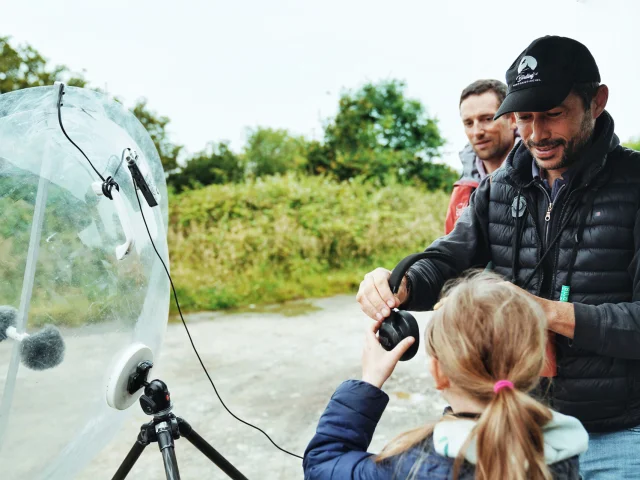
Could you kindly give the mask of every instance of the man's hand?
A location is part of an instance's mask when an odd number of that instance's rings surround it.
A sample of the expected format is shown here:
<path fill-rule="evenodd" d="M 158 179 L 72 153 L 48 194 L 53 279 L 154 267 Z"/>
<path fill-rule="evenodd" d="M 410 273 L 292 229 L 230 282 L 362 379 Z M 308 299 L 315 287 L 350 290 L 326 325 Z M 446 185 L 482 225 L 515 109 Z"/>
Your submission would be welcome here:
<path fill-rule="evenodd" d="M 380 388 L 392 373 L 399 360 L 402 356 L 415 341 L 414 337 L 408 337 L 403 340 L 391 351 L 386 351 L 380 344 L 376 334 L 379 328 L 380 324 L 376 322 L 366 329 L 365 339 L 362 357 L 362 365 L 363 373 L 362 380 Z"/>
<path fill-rule="evenodd" d="M 362 311 L 375 321 L 380 322 L 391 314 L 391 309 L 400 306 L 407 298 L 406 276 L 402 281 L 401 285 L 397 294 L 393 294 L 389 286 L 389 279 L 392 271 L 382 268 L 378 268 L 373 271 L 366 274 L 360 285 L 356 298 L 361 307 Z"/>
<path fill-rule="evenodd" d="M 575 331 L 575 313 L 573 304 L 568 302 L 563 302 L 550 300 L 538 297 L 519 287 L 509 282 L 503 282 L 511 287 L 523 292 L 540 305 L 544 311 L 548 324 L 547 328 L 552 331 L 573 340 Z"/>

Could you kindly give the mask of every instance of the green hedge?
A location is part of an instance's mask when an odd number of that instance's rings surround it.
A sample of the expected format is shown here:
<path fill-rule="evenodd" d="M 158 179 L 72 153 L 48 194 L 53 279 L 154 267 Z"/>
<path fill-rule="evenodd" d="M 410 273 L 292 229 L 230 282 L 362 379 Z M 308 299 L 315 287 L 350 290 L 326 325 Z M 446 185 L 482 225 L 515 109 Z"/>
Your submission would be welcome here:
<path fill-rule="evenodd" d="M 184 310 L 211 310 L 344 293 L 355 293 L 364 274 L 377 266 L 392 267 L 407 254 L 422 250 L 442 233 L 448 197 L 443 191 L 429 192 L 424 189 L 401 185 L 377 186 L 356 181 L 339 183 L 323 177 L 286 175 L 269 177 L 241 184 L 215 185 L 173 196 L 171 202 L 169 241 L 172 275 Z"/>

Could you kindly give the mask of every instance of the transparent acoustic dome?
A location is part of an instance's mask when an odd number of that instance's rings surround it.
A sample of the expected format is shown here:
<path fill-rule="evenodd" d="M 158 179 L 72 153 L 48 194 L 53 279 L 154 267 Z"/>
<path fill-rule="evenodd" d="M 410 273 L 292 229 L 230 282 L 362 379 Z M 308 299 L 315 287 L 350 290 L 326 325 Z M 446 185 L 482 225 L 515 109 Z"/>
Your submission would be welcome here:
<path fill-rule="evenodd" d="M 99 92 L 65 86 L 62 105 L 58 111 L 59 85 L 21 90 L 0 95 L 0 320 L 11 317 L 15 339 L 0 335 L 0 459 L 3 479 L 71 479 L 112 439 L 130 411 L 110 408 L 105 395 L 110 370 L 122 352 L 139 343 L 147 345 L 157 359 L 166 328 L 169 308 L 169 281 L 150 241 L 135 196 L 139 197 L 154 243 L 168 268 L 167 228 L 168 216 L 167 193 L 163 169 L 153 142 L 139 121 L 122 105 Z M 24 356 L 25 332 L 33 340 L 44 329 L 57 330 L 65 343 L 63 359 L 35 369 Z M 158 204 L 151 207 L 141 192 L 134 187 L 132 174 L 123 155 L 133 157 Z M 67 135 L 81 148 L 103 178 L 112 176 L 120 187 L 111 200 L 102 194 L 100 178 L 77 148 L 65 137 L 59 122 L 59 112 Z M 31 355 L 51 356 L 46 346 Z"/>

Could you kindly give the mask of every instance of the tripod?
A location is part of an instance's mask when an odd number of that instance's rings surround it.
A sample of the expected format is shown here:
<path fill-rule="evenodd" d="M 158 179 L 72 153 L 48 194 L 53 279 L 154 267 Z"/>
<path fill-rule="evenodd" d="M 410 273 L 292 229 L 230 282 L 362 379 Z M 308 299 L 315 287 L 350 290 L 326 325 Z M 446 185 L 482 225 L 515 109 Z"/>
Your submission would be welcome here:
<path fill-rule="evenodd" d="M 249 480 L 209 444 L 184 420 L 171 413 L 172 405 L 168 388 L 164 382 L 157 380 L 147 383 L 146 376 L 152 365 L 151 362 L 142 362 L 135 373 L 129 379 L 128 391 L 138 391 L 137 385 L 145 386 L 144 395 L 139 399 L 143 411 L 149 415 L 153 415 L 153 420 L 143 425 L 135 443 L 123 461 L 112 480 L 124 480 L 146 447 L 153 442 L 157 442 L 162 455 L 167 480 L 180 480 L 180 476 L 174 446 L 174 440 L 184 437 L 204 455 L 208 458 L 233 480 Z"/>

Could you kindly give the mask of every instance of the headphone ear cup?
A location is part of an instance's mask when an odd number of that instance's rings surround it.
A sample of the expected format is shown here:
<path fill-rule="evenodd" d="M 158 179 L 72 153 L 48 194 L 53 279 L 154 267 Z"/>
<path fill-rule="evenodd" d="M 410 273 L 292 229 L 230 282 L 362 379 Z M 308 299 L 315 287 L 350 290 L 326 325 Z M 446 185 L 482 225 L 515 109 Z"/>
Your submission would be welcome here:
<path fill-rule="evenodd" d="M 378 331 L 378 338 L 380 343 L 385 350 L 390 351 L 402 340 L 396 311 L 392 311 L 390 315 L 382 323 Z"/>
<path fill-rule="evenodd" d="M 413 335 L 415 341 L 411 346 L 403 355 L 399 361 L 405 361 L 414 357 L 418 350 L 419 346 L 419 330 L 417 322 L 411 314 L 405 311 L 396 310 L 391 312 L 390 316 L 384 320 L 379 329 L 379 340 L 384 349 L 389 351 L 396 347 L 403 339 Z"/>
<path fill-rule="evenodd" d="M 414 342 L 399 360 L 402 361 L 407 361 L 414 357 L 418 351 L 420 343 L 420 333 L 417 321 L 409 312 L 401 310 L 397 312 L 398 322 L 400 326 L 401 336 L 402 334 L 401 340 L 408 337 L 414 337 Z"/>

